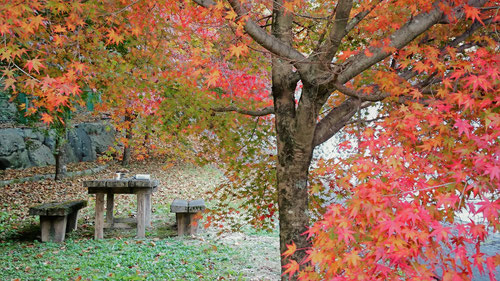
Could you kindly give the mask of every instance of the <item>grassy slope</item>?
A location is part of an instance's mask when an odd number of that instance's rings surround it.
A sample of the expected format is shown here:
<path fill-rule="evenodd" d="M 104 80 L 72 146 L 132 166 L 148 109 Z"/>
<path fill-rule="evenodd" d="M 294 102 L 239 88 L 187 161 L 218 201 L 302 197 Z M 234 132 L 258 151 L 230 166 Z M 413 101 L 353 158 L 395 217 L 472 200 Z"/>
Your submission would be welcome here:
<path fill-rule="evenodd" d="M 96 175 L 73 178 L 62 182 L 56 182 L 48 180 L 34 183 L 14 184 L 0 188 L 0 273 L 0 280 L 10 280 L 18 278 L 22 280 L 76 280 L 80 278 L 84 280 L 256 280 L 279 280 L 279 262 L 278 239 L 276 234 L 256 234 L 226 233 L 218 237 L 209 228 L 196 237 L 178 238 L 174 236 L 174 215 L 169 213 L 169 204 L 176 198 L 190 199 L 204 198 L 204 193 L 214 187 L 221 179 L 221 173 L 211 167 L 201 168 L 189 166 L 178 166 L 170 167 L 157 162 L 133 164 L 129 169 L 131 174 L 142 173 L 151 174 L 153 178 L 160 180 L 161 188 L 153 196 L 153 229 L 148 230 L 146 240 L 135 240 L 135 230 L 105 231 L 105 240 L 93 241 L 93 215 L 94 197 L 88 195 L 82 185 L 83 180 L 98 178 L 111 178 L 120 167 L 112 166 Z M 39 203 L 81 198 L 89 200 L 89 206 L 81 211 L 79 229 L 70 235 L 63 244 L 39 243 L 36 238 L 39 230 L 36 218 L 27 216 L 28 207 Z M 115 200 L 118 206 L 116 217 L 134 217 L 136 208 L 134 196 L 120 195 Z M 214 202 L 207 202 L 208 206 Z"/>

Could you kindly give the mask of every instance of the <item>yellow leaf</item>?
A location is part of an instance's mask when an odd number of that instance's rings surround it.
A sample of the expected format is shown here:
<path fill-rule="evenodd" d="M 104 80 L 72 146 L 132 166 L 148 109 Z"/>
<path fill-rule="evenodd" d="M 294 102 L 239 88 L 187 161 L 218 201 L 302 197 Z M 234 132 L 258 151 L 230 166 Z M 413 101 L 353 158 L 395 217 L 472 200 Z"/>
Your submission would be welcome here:
<path fill-rule="evenodd" d="M 239 58 L 240 55 L 248 53 L 248 48 L 245 44 L 241 44 L 237 46 L 233 45 L 230 46 L 230 54 L 231 56 L 235 56 Z"/>
<path fill-rule="evenodd" d="M 361 259 L 362 258 L 358 255 L 358 251 L 353 251 L 349 253 L 345 256 L 345 257 L 346 262 L 350 263 L 353 266 L 357 266 L 357 265 Z"/>
<path fill-rule="evenodd" d="M 233 10 L 231 10 L 226 14 L 225 18 L 229 20 L 233 20 L 236 19 L 237 15 Z"/>
<path fill-rule="evenodd" d="M 217 70 L 213 70 L 208 76 L 206 81 L 208 86 L 215 86 L 220 76 L 220 72 Z"/>

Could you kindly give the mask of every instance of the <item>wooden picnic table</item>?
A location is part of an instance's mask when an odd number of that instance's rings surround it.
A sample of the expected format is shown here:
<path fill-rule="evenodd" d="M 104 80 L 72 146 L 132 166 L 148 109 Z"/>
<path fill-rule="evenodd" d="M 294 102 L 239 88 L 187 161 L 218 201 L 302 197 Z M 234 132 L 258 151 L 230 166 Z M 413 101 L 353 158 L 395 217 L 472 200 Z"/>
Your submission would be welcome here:
<path fill-rule="evenodd" d="M 88 194 L 96 194 L 95 213 L 95 239 L 103 239 L 104 219 L 104 196 L 106 193 L 106 221 L 110 227 L 113 227 L 114 220 L 113 216 L 114 200 L 114 194 L 137 194 L 137 238 L 145 238 L 145 227 L 151 225 L 151 194 L 157 190 L 159 183 L 157 180 L 148 180 L 129 178 L 123 179 L 108 179 L 84 181 L 84 187 L 88 187 Z"/>

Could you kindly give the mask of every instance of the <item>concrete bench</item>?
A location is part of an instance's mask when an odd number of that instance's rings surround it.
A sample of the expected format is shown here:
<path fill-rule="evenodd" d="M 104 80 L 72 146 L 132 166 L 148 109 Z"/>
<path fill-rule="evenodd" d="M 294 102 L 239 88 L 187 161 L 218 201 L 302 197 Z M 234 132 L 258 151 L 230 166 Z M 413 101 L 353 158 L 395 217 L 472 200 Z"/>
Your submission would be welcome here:
<path fill-rule="evenodd" d="M 88 205 L 86 200 L 78 200 L 77 201 L 57 202 L 47 203 L 29 208 L 29 214 L 35 216 L 40 216 L 41 238 L 42 242 L 60 242 L 64 241 L 65 233 L 76 230 L 77 226 L 77 218 L 79 209 L 83 208 Z"/>
<path fill-rule="evenodd" d="M 178 236 L 187 235 L 192 235 L 197 233 L 198 229 L 198 219 L 195 215 L 205 210 L 205 204 L 203 199 L 190 201 L 177 199 L 172 202 L 170 207 L 170 211 L 176 214 L 176 219 L 178 231 Z"/>

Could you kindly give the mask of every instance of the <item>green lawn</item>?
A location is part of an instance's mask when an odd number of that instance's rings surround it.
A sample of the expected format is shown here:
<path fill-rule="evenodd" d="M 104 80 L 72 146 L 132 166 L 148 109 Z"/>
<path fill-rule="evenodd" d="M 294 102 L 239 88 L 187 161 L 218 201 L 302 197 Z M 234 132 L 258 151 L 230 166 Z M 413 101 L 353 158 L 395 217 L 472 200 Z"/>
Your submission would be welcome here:
<path fill-rule="evenodd" d="M 149 240 L 113 239 L 96 240 L 86 239 L 74 239 L 70 238 L 63 243 L 15 242 L 7 242 L 0 245 L 0 280 L 76 280 L 80 278 L 84 280 L 217 280 L 238 279 L 238 273 L 232 269 L 232 260 L 239 254 L 235 249 L 213 242 L 194 243 L 188 240 L 175 238 Z"/>

